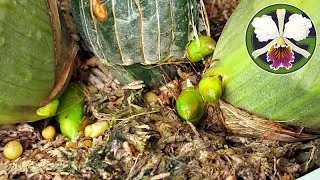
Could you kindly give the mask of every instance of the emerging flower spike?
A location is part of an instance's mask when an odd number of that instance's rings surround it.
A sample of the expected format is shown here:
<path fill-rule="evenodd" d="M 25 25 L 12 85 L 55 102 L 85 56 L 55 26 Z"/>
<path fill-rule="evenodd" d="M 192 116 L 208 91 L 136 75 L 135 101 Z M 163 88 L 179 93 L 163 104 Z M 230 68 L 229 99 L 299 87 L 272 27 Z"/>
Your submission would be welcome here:
<path fill-rule="evenodd" d="M 299 41 L 303 40 L 307 38 L 310 32 L 310 28 L 312 28 L 312 24 L 310 19 L 304 17 L 300 14 L 293 14 L 289 17 L 289 21 L 284 25 L 286 10 L 284 9 L 277 9 L 276 13 L 278 21 L 278 27 L 270 15 L 264 15 L 263 16 L 254 18 L 252 24 L 255 30 L 254 31 L 259 42 L 266 42 L 270 41 L 267 45 L 260 49 L 255 50 L 252 54 L 253 57 L 256 58 L 267 52 L 267 61 L 273 63 L 270 65 L 270 69 L 277 70 L 281 67 L 283 67 L 287 69 L 291 68 L 294 61 L 294 52 L 300 54 L 306 58 L 310 56 L 309 52 L 297 46 L 288 39 L 292 39 L 295 41 Z"/>

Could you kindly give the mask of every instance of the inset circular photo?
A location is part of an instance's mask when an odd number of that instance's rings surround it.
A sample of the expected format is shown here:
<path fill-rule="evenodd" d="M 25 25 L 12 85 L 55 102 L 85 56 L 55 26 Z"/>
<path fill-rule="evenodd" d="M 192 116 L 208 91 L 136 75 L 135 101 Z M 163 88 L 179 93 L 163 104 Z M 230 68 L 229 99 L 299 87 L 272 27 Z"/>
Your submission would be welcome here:
<path fill-rule="evenodd" d="M 293 6 L 285 4 L 276 4 L 267 7 L 258 12 L 252 19 L 248 25 L 246 36 L 246 44 L 248 52 L 252 58 L 253 61 L 261 68 L 269 72 L 279 74 L 284 74 L 293 72 L 303 67 L 309 60 L 313 54 L 316 46 L 316 31 L 313 23 L 310 17 L 303 11 Z"/>

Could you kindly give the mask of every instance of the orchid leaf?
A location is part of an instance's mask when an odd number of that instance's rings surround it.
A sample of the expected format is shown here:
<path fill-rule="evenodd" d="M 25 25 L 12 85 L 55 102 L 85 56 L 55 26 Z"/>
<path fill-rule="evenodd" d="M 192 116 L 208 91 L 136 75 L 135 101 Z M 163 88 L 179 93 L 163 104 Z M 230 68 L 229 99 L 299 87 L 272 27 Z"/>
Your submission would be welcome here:
<path fill-rule="evenodd" d="M 320 73 L 319 69 L 320 65 L 320 56 L 319 45 L 320 15 L 318 12 L 320 5 L 311 1 L 290 0 L 244 1 L 240 2 L 236 10 L 228 22 L 218 42 L 212 59 L 218 59 L 206 73 L 205 76 L 222 75 L 225 87 L 223 99 L 234 106 L 259 115 L 271 120 L 295 125 L 299 125 L 309 127 L 320 127 Z M 261 20 L 263 19 L 271 25 L 267 28 L 274 30 L 266 32 L 259 28 L 266 24 Z M 280 47 L 288 56 L 275 56 L 274 52 L 280 52 Z M 287 58 L 291 64 L 285 64 Z M 269 23 L 269 20 L 274 21 L 274 23 Z M 274 24 L 279 28 L 275 29 Z M 276 30 L 278 32 L 270 34 Z M 270 19 L 265 16 L 273 17 Z M 251 53 L 255 50 L 256 53 Z"/>
<path fill-rule="evenodd" d="M 11 124 L 26 121 L 34 121 L 43 118 L 36 113 L 38 109 L 56 98 L 63 88 L 68 79 L 71 67 L 76 50 L 73 46 L 72 42 L 65 34 L 61 26 L 58 14 L 57 3 L 55 0 L 39 0 L 35 1 L 27 0 L 0 0 L 0 52 L 1 56 L 0 65 L 0 124 Z"/>

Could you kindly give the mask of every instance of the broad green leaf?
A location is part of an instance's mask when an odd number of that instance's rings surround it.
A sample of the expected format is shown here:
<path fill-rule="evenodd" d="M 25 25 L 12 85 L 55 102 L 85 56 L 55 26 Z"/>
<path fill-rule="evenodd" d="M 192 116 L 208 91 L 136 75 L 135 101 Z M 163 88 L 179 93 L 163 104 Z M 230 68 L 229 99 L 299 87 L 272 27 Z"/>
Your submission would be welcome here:
<path fill-rule="evenodd" d="M 245 41 L 247 28 L 251 20 L 257 12 L 268 6 L 275 4 L 288 4 L 300 9 L 306 13 L 313 22 L 318 33 L 316 46 L 319 47 L 320 14 L 319 13 L 320 4 L 313 1 L 293 0 L 274 0 L 258 1 L 242 0 L 225 27 L 221 37 L 218 42 L 213 59 L 219 60 L 206 72 L 206 76 L 215 75 L 221 75 L 225 84 L 225 90 L 223 99 L 235 106 L 263 116 L 275 121 L 286 122 L 290 124 L 299 125 L 310 127 L 320 127 L 320 58 L 320 52 L 317 47 L 309 62 L 299 70 L 286 74 L 277 74 L 268 72 L 257 66 L 248 53 Z"/>
<path fill-rule="evenodd" d="M 54 98 L 59 93 L 67 79 L 71 64 L 73 61 L 74 49 L 70 48 L 70 39 L 62 40 L 62 32 L 58 14 L 56 1 L 36 0 L 0 0 L 0 52 L 1 56 L 0 65 L 0 124 L 10 124 L 25 121 L 34 121 L 42 118 L 36 115 L 36 111 Z"/>

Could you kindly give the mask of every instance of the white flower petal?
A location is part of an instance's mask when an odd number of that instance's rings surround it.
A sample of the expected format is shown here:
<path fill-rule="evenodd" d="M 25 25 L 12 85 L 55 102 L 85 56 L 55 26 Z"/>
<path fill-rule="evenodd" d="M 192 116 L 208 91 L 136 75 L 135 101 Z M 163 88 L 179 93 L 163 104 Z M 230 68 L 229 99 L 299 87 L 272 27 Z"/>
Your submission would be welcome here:
<path fill-rule="evenodd" d="M 277 43 L 278 39 L 279 38 L 277 38 L 273 40 L 265 46 L 263 48 L 255 50 L 256 51 L 252 52 L 252 55 L 254 58 L 255 59 L 261 55 L 267 52 L 271 47 Z"/>
<path fill-rule="evenodd" d="M 285 9 L 277 9 L 276 13 L 277 15 L 278 23 L 279 35 L 282 36 L 283 32 L 284 22 L 286 11 Z"/>
<path fill-rule="evenodd" d="M 289 21 L 285 24 L 285 27 L 283 36 L 287 38 L 291 38 L 295 40 L 295 41 L 299 41 L 304 39 L 309 36 L 310 30 L 309 30 L 312 26 L 312 24 L 310 19 L 304 17 L 300 14 L 294 14 L 289 17 Z"/>
<path fill-rule="evenodd" d="M 307 51 L 297 46 L 289 40 L 285 38 L 284 39 L 287 45 L 291 47 L 293 51 L 294 51 L 300 54 L 306 58 L 308 58 L 311 54 Z"/>
<path fill-rule="evenodd" d="M 256 35 L 256 36 L 260 42 L 266 42 L 266 41 L 274 39 L 280 36 L 278 30 L 276 23 L 273 21 L 272 17 L 267 15 L 263 15 L 262 17 L 257 17 L 253 19 L 252 25 L 255 29 L 254 32 Z"/>

